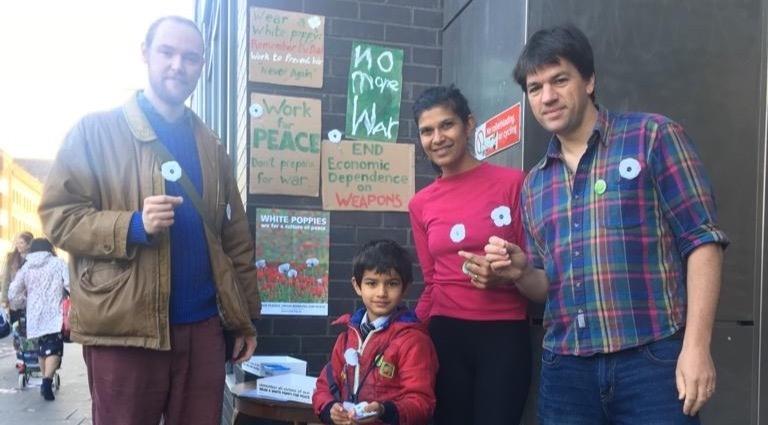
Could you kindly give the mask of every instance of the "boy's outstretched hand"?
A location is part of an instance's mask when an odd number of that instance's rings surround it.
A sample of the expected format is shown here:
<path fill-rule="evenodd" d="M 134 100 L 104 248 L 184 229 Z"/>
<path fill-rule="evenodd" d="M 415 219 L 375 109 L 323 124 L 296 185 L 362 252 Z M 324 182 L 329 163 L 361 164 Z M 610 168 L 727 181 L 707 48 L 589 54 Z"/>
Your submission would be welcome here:
<path fill-rule="evenodd" d="M 362 418 L 355 417 L 355 411 L 351 409 L 348 410 L 344 408 L 342 404 L 337 402 L 331 407 L 330 414 L 331 419 L 335 425 L 349 425 L 366 424 L 374 422 L 380 417 L 384 409 L 380 402 L 375 402 L 368 403 L 364 410 L 367 412 L 374 412 L 377 414 Z"/>
<path fill-rule="evenodd" d="M 330 415 L 331 419 L 335 425 L 353 425 L 353 419 L 354 411 L 349 411 L 344 409 L 341 403 L 336 402 L 332 407 L 330 411 Z"/>

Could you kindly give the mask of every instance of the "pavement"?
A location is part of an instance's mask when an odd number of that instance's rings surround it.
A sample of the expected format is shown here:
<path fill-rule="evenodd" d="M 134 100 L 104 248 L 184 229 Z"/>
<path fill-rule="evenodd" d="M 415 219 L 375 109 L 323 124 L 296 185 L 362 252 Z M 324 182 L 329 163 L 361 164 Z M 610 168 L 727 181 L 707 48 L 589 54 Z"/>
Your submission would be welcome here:
<path fill-rule="evenodd" d="M 61 424 L 92 425 L 90 395 L 88 387 L 86 370 L 82 354 L 82 347 L 78 344 L 66 343 L 62 367 L 59 371 L 61 385 L 55 393 L 56 401 L 45 401 L 39 393 L 40 377 L 33 377 L 26 389 L 18 389 L 18 373 L 15 367 L 15 354 L 12 344 L 12 336 L 0 339 L 0 424 L 16 425 Z"/>

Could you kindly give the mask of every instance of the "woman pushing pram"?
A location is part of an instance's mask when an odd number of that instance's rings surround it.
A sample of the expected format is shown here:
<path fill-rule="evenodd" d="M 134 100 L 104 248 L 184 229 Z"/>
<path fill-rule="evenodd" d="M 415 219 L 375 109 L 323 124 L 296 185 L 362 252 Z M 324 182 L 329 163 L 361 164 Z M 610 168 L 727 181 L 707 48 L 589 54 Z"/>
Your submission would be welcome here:
<path fill-rule="evenodd" d="M 68 272 L 66 263 L 56 256 L 52 244 L 46 239 L 33 239 L 24 264 L 10 284 L 8 295 L 11 307 L 16 310 L 26 307 L 26 342 L 36 344 L 38 361 L 43 378 L 41 389 L 41 393 L 45 400 L 51 401 L 55 399 L 53 392 L 54 378 L 59 367 L 63 353 L 63 340 L 61 332 L 63 320 L 61 305 L 65 290 L 69 290 Z M 22 354 L 30 347 L 21 347 Z M 20 320 L 18 326 L 24 325 L 24 321 Z M 22 330 L 17 327 L 17 332 Z"/>

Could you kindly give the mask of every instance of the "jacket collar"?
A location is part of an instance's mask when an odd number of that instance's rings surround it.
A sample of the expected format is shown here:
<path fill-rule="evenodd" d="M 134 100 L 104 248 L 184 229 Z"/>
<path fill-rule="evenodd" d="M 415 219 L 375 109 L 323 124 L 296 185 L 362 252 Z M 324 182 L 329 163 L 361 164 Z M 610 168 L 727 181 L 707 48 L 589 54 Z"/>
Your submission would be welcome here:
<path fill-rule="evenodd" d="M 414 312 L 404 307 L 399 307 L 394 311 L 393 311 L 388 320 L 381 329 L 385 329 L 394 323 L 415 324 L 420 322 Z M 351 314 L 346 314 L 341 316 L 332 323 L 334 325 L 347 325 L 355 327 L 359 327 L 366 310 L 364 306 Z"/>
<path fill-rule="evenodd" d="M 130 130 L 134 137 L 140 141 L 145 142 L 150 142 L 158 139 L 147 118 L 141 109 L 138 103 L 138 96 L 139 92 L 136 92 L 121 108 Z"/>

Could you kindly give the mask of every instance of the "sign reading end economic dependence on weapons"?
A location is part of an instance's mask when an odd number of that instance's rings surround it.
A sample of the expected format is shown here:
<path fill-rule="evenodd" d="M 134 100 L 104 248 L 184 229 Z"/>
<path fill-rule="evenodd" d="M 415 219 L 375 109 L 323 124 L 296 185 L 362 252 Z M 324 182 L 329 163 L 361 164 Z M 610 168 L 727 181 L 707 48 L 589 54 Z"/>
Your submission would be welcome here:
<path fill-rule="evenodd" d="M 408 203 L 414 194 L 415 186 L 415 162 L 414 146 L 410 144 L 383 143 L 370 141 L 346 141 L 337 144 L 325 140 L 322 145 L 322 193 L 323 209 L 328 210 L 393 211 L 407 211 Z"/>
<path fill-rule="evenodd" d="M 300 196 L 319 196 L 321 133 L 321 101 L 316 99 L 269 95 L 260 93 L 252 93 L 249 111 L 251 128 L 250 139 L 250 169 L 249 194 L 278 194 Z"/>
<path fill-rule="evenodd" d="M 296 86 L 320 88 L 323 82 L 324 38 L 324 17 L 257 7 L 252 7 L 250 11 L 249 54 L 249 81 Z"/>
<path fill-rule="evenodd" d="M 351 55 L 346 118 L 346 135 L 351 138 L 391 142 L 396 141 L 398 133 L 402 87 L 402 72 L 403 50 L 354 42 Z"/>
<path fill-rule="evenodd" d="M 321 211 L 266 209 L 259 208 L 256 212 L 255 253 L 255 264 L 258 270 L 258 284 L 262 302 L 262 313 L 278 315 L 313 315 L 323 316 L 328 314 L 329 244 L 330 213 Z"/>

